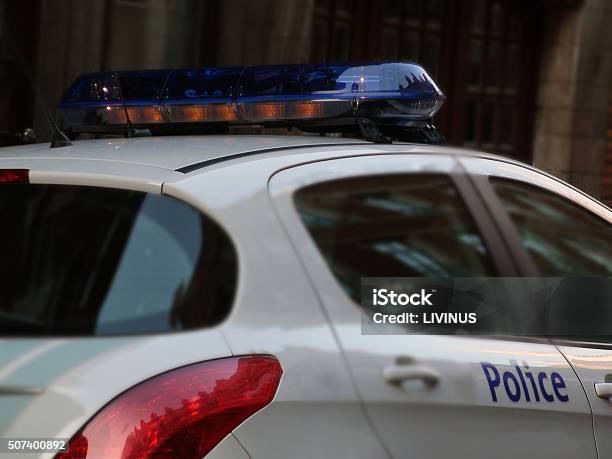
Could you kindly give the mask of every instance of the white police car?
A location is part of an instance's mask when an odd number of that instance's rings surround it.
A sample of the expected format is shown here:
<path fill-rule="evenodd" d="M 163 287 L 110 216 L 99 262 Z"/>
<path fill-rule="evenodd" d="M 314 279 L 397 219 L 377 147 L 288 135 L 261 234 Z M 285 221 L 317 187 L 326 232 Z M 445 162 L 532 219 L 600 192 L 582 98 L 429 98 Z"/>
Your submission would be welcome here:
<path fill-rule="evenodd" d="M 611 457 L 612 339 L 586 336 L 577 341 L 555 342 L 545 338 L 362 334 L 358 287 L 361 276 L 455 276 L 612 275 L 612 211 L 585 194 L 547 174 L 507 158 L 438 146 L 313 136 L 204 135 L 62 141 L 53 150 L 42 144 L 0 150 L 0 232 L 3 258 L 0 267 L 0 430 L 5 452 L 16 449 L 30 457 L 53 457 L 20 439 L 71 440 L 60 458 L 378 458 L 382 457 L 559 458 Z M 252 95 L 223 100 L 228 85 L 248 95 L 248 84 L 237 85 L 226 73 L 173 75 L 145 72 L 124 80 L 122 74 L 90 75 L 78 82 L 61 107 L 68 132 L 166 130 L 169 125 L 242 118 L 259 122 L 308 118 L 307 129 L 322 129 L 315 121 L 323 114 L 340 121 L 348 105 L 351 116 L 365 107 L 369 114 L 360 129 L 379 141 L 406 128 L 424 129 L 415 122 L 429 117 L 439 106 L 438 90 L 418 66 L 344 68 L 328 92 L 289 97 Z M 286 81 L 294 67 L 254 70 L 251 82 L 264 94 L 267 78 Z M 412 75 L 416 88 L 384 93 L 383 89 L 397 85 L 398 76 Z M 314 74 L 301 70 L 297 81 L 316 81 Z M 128 88 L 139 97 L 126 98 Z"/>

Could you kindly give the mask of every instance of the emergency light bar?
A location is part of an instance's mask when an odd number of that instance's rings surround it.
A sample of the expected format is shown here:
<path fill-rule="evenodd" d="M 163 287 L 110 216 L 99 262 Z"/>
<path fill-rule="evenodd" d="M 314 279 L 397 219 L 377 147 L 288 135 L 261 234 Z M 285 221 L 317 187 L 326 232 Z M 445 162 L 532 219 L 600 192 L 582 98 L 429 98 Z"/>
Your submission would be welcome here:
<path fill-rule="evenodd" d="M 289 65 L 242 67 L 218 67 L 198 69 L 111 72 L 87 74 L 77 78 L 58 107 L 62 127 L 69 133 L 125 131 L 126 127 L 146 128 L 158 131 L 174 127 L 216 128 L 238 124 L 256 124 L 274 126 L 295 126 L 317 130 L 341 130 L 342 126 L 355 126 L 357 118 L 367 119 L 377 126 L 410 126 L 420 122 L 429 122 L 444 101 L 444 95 L 421 66 L 408 63 L 380 63 L 359 65 Z"/>

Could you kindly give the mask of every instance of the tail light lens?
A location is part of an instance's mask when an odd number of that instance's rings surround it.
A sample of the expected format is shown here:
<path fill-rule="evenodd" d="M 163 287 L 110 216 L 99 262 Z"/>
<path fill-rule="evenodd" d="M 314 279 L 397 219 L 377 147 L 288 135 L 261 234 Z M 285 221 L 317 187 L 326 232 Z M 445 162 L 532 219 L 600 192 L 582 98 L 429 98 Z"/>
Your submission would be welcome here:
<path fill-rule="evenodd" d="M 57 455 L 55 459 L 88 459 L 201 458 L 206 454 L 244 420 L 271 402 L 279 384 L 282 371 L 278 360 L 271 356 L 246 356 L 210 361 L 181 368 L 157 376 L 135 386 L 112 401 L 97 414 L 70 440 L 68 450 Z"/>
<path fill-rule="evenodd" d="M 0 169 L 0 183 L 29 183 L 29 169 Z"/>

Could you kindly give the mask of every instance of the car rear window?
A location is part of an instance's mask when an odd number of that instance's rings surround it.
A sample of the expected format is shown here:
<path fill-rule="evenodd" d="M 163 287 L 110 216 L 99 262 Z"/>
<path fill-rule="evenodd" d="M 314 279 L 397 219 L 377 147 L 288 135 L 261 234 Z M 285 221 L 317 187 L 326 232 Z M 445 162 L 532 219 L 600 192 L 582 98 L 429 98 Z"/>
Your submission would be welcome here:
<path fill-rule="evenodd" d="M 31 184 L 1 184 L 0 189 L 0 237 L 3 261 L 0 265 L 0 335 L 104 335 L 164 332 L 209 326 L 219 323 L 229 312 L 236 288 L 237 276 L 237 255 L 227 234 L 213 221 L 193 208 L 172 198 L 135 191 L 79 186 Z"/>

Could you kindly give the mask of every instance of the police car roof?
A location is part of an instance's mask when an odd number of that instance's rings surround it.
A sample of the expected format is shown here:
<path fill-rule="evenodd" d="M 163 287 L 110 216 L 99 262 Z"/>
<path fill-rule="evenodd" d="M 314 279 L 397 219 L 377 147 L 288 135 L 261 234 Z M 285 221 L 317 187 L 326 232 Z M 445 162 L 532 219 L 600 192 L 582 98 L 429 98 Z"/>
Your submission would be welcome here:
<path fill-rule="evenodd" d="M 480 155 L 492 158 L 496 156 L 463 149 L 416 144 L 397 143 L 391 144 L 376 144 L 358 139 L 314 136 L 246 135 L 207 135 L 203 136 L 172 136 L 86 140 L 76 141 L 69 147 L 50 149 L 48 143 L 44 143 L 22 146 L 0 148 L 0 159 L 37 160 L 90 160 L 118 162 L 152 167 L 187 173 L 221 161 L 258 153 L 275 152 L 280 155 L 306 148 L 345 146 L 349 149 L 380 153 L 430 153 Z"/>

